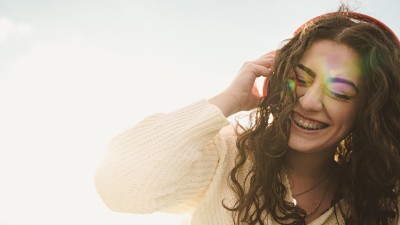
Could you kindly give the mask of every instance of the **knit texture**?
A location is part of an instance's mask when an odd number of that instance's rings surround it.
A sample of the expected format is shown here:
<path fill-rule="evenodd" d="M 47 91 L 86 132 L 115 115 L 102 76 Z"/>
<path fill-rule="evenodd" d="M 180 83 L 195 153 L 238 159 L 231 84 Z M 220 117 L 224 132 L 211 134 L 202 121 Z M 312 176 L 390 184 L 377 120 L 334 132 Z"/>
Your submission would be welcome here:
<path fill-rule="evenodd" d="M 156 212 L 183 213 L 192 213 L 191 225 L 226 225 L 233 224 L 232 213 L 222 206 L 222 202 L 229 207 L 235 203 L 235 195 L 228 185 L 228 175 L 234 164 L 237 153 L 235 127 L 231 125 L 218 108 L 205 100 L 201 100 L 171 113 L 157 114 L 149 117 L 140 122 L 133 128 L 124 132 L 112 140 L 96 172 L 95 181 L 97 191 L 107 206 L 113 210 L 123 212 L 139 214 Z M 331 225 L 344 224 L 341 216 L 336 217 L 332 207 L 310 224 L 315 225 L 320 224 Z M 268 215 L 264 224 L 277 224 Z M 289 189 L 287 200 L 293 200 Z M 288 185 L 287 178 L 285 182 Z"/>

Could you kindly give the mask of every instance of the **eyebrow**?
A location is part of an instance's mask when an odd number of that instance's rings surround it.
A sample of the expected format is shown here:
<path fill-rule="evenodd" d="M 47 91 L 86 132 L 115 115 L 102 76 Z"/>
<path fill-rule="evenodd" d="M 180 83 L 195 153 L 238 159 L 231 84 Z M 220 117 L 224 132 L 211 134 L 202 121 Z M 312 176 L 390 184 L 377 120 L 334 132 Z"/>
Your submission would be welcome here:
<path fill-rule="evenodd" d="M 344 83 L 349 85 L 353 87 L 356 91 L 356 92 L 360 92 L 359 91 L 356 85 L 351 81 L 346 79 L 335 77 L 331 78 L 329 78 L 330 83 L 331 82 Z M 307 67 L 299 63 L 298 65 L 298 69 L 299 68 L 305 72 L 309 75 L 314 78 L 316 77 L 316 73 L 314 71 Z"/>

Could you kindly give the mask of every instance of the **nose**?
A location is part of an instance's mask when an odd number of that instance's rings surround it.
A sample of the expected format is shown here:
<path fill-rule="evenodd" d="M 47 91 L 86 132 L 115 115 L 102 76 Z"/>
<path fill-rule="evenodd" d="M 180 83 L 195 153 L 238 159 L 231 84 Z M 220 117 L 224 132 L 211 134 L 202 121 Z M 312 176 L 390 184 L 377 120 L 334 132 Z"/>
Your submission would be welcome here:
<path fill-rule="evenodd" d="M 317 111 L 321 110 L 323 107 L 323 102 L 322 104 L 323 98 L 323 92 L 322 88 L 317 85 L 315 83 L 309 87 L 302 93 L 298 93 L 299 103 L 300 105 L 304 110 Z"/>

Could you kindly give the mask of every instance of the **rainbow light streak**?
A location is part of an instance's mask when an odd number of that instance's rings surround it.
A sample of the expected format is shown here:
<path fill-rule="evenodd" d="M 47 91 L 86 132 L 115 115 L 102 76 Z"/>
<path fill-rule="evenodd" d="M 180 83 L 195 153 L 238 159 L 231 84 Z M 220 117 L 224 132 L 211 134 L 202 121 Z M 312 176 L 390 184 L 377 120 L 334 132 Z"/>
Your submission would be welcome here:
<path fill-rule="evenodd" d="M 351 96 L 359 92 L 358 88 L 352 81 L 345 78 L 338 77 L 338 75 L 341 75 L 342 70 L 338 69 L 332 69 L 333 65 L 329 63 L 321 63 L 317 71 L 321 71 L 324 76 L 323 82 L 321 86 L 321 90 L 335 93 L 343 95 Z M 305 79 L 305 83 L 307 84 L 307 88 L 311 86 L 313 82 L 317 75 L 314 71 L 305 66 L 300 64 L 299 67 L 302 70 L 307 74 L 306 76 L 302 75 L 302 79 Z M 291 94 L 295 93 L 296 87 L 298 86 L 297 82 L 297 78 L 295 79 L 289 78 L 287 82 L 290 93 Z"/>
<path fill-rule="evenodd" d="M 293 94 L 295 92 L 296 86 L 296 82 L 292 79 L 288 79 L 287 84 L 288 82 L 288 88 L 290 92 L 290 94 Z"/>

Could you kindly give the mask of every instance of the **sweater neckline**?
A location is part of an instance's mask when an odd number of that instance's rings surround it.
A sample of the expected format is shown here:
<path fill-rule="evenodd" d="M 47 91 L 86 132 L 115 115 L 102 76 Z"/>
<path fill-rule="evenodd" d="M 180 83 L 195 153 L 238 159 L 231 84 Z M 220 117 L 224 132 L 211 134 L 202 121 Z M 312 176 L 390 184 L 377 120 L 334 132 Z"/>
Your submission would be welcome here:
<path fill-rule="evenodd" d="M 324 223 L 329 217 L 331 215 L 335 212 L 334 211 L 335 206 L 333 205 L 318 217 L 309 223 L 308 225 L 319 225 Z M 285 200 L 289 202 L 293 202 L 293 198 L 294 199 L 289 180 L 288 175 L 286 172 L 283 172 L 284 184 L 288 191 L 287 192 L 287 196 L 286 194 Z M 335 205 L 340 204 L 342 204 L 342 199 L 335 204 Z"/>

